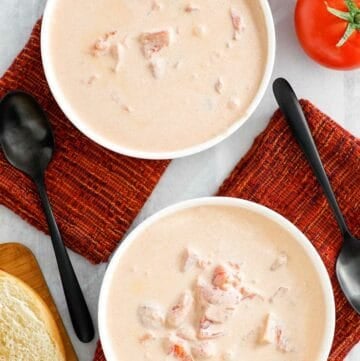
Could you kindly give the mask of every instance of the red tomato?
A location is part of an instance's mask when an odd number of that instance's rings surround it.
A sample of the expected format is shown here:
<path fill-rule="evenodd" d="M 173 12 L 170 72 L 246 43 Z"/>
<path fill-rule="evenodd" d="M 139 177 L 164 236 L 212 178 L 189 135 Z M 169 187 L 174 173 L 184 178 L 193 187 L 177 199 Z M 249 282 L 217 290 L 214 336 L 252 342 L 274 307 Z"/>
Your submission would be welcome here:
<path fill-rule="evenodd" d="M 360 67 L 360 0 L 298 0 L 296 5 L 295 22 L 297 34 L 301 44 L 307 54 L 316 61 L 323 65 L 334 69 L 343 70 L 355 69 Z M 343 35 L 348 31 L 346 36 Z"/>

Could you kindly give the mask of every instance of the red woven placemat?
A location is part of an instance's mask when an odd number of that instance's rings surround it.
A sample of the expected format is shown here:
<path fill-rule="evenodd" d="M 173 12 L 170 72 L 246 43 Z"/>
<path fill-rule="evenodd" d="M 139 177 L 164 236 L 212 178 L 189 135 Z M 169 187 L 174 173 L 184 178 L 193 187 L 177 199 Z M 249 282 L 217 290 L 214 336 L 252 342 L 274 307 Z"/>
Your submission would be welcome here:
<path fill-rule="evenodd" d="M 219 190 L 219 195 L 243 198 L 262 204 L 280 213 L 296 225 L 312 242 L 320 254 L 330 274 L 335 294 L 337 314 L 336 336 L 332 352 L 329 361 L 342 361 L 353 345 L 360 341 L 360 318 L 350 307 L 341 291 L 335 276 L 335 262 L 342 240 L 338 227 L 322 192 L 305 158 L 290 131 L 279 110 L 274 116 L 268 127 L 256 140 L 251 150 L 241 161 Z M 307 101 L 302 101 L 302 105 L 311 128 L 322 158 L 347 222 L 352 232 L 360 238 L 360 141 L 347 132 Z"/>
<path fill-rule="evenodd" d="M 330 274 L 335 294 L 337 313 L 337 320 L 335 341 L 329 361 L 342 361 L 354 344 L 360 341 L 360 317 L 354 312 L 345 299 L 335 278 L 335 263 L 342 239 L 335 220 L 319 186 L 305 158 L 297 144 L 279 110 L 274 115 L 267 128 L 255 141 L 251 149 L 239 163 L 220 189 L 218 195 L 236 197 L 250 200 L 264 205 L 277 211 L 295 224 L 313 243 L 321 255 Z M 307 101 L 301 101 L 329 176 L 351 231 L 360 238 L 360 141 L 347 132 Z M 95 355 L 95 361 L 105 361 L 100 344 Z"/>
<path fill-rule="evenodd" d="M 55 102 L 47 85 L 41 64 L 40 47 L 40 22 L 38 22 L 33 31 L 29 42 L 0 81 L 0 98 L 8 91 L 18 89 L 32 93 L 43 107 L 48 115 L 54 129 L 57 150 L 46 174 L 46 180 L 53 209 L 66 245 L 94 263 L 106 261 L 142 207 L 168 165 L 168 161 L 150 161 L 135 159 L 118 155 L 99 146 L 84 136 L 68 121 Z M 0 202 L 17 213 L 28 222 L 44 232 L 48 231 L 35 188 L 29 179 L 6 162 L 2 154 L 0 154 Z"/>

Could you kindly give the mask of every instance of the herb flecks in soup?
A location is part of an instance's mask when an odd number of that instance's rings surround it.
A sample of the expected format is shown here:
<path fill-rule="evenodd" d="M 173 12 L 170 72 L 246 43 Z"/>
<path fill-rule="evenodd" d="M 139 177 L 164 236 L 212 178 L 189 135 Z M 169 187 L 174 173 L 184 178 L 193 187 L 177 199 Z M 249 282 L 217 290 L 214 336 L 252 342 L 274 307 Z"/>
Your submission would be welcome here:
<path fill-rule="evenodd" d="M 64 99 L 70 109 L 91 132 L 107 142 L 135 150 L 155 152 L 177 151 L 203 143 L 223 133 L 246 113 L 258 90 L 263 77 L 268 56 L 266 26 L 263 12 L 257 0 L 209 0 L 205 2 L 133 0 L 56 0 L 53 10 L 49 41 L 50 53 L 50 64 Z"/>

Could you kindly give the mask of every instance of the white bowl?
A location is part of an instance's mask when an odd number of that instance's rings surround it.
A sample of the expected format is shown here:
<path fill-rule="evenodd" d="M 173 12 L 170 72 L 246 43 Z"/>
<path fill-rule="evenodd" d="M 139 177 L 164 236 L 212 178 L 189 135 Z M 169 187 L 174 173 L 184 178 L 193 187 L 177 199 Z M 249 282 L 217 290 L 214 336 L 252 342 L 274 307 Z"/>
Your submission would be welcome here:
<path fill-rule="evenodd" d="M 274 23 L 268 0 L 258 0 L 263 11 L 267 33 L 267 42 L 268 48 L 266 65 L 262 80 L 256 95 L 244 115 L 229 127 L 226 131 L 203 143 L 180 150 L 168 152 L 147 152 L 129 148 L 108 140 L 95 132 L 87 126 L 86 122 L 82 119 L 73 111 L 70 100 L 65 97 L 56 79 L 50 57 L 50 30 L 54 8 L 57 0 L 48 0 L 45 9 L 42 23 L 41 36 L 41 48 L 42 60 L 46 78 L 52 93 L 56 101 L 66 116 L 81 132 L 94 141 L 106 148 L 118 153 L 133 157 L 147 159 L 173 159 L 191 155 L 207 149 L 219 143 L 228 137 L 240 128 L 250 117 L 258 106 L 262 99 L 269 84 L 274 65 L 276 41 Z"/>
<path fill-rule="evenodd" d="M 292 234 L 294 238 L 304 250 L 311 261 L 319 277 L 325 299 L 325 308 L 326 318 L 325 333 L 321 347 L 321 357 L 316 361 L 326 361 L 330 353 L 334 336 L 335 328 L 335 305 L 333 292 L 329 276 L 321 258 L 312 244 L 298 228 L 281 215 L 270 209 L 261 205 L 248 201 L 235 198 L 219 197 L 210 197 L 206 198 L 201 198 L 183 202 L 170 206 L 150 217 L 132 231 L 121 244 L 115 252 L 106 271 L 100 293 L 98 313 L 99 331 L 102 346 L 107 360 L 116 360 L 109 340 L 110 336 L 107 329 L 105 320 L 106 314 L 107 301 L 112 282 L 112 276 L 121 258 L 124 254 L 131 243 L 147 228 L 161 219 L 185 209 L 201 206 L 228 206 L 246 209 L 259 214 L 267 218 L 280 225 L 283 229 Z"/>

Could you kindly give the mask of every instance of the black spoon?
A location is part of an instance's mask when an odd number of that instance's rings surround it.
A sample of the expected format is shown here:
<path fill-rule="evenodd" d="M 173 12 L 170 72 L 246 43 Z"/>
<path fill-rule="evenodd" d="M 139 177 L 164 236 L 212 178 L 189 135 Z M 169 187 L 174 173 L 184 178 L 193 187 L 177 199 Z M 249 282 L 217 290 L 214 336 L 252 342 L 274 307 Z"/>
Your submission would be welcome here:
<path fill-rule="evenodd" d="M 322 188 L 333 211 L 340 228 L 344 241 L 343 246 L 338 256 L 336 267 L 337 278 L 344 293 L 349 302 L 356 311 L 360 314 L 360 241 L 353 236 L 348 228 L 338 204 L 330 183 L 323 166 L 317 149 L 307 122 L 296 95 L 290 85 L 285 79 L 279 78 L 273 83 L 273 90 L 277 101 L 294 135 L 307 158 Z"/>
<path fill-rule="evenodd" d="M 49 203 L 44 182 L 45 169 L 51 160 L 54 150 L 54 138 L 50 124 L 44 112 L 34 98 L 24 92 L 10 92 L 0 101 L 0 142 L 6 158 L 12 165 L 28 175 L 36 183 L 48 224 L 66 299 L 74 329 L 79 339 L 83 342 L 90 342 L 94 336 L 94 328 L 88 308 L 63 242 Z"/>

